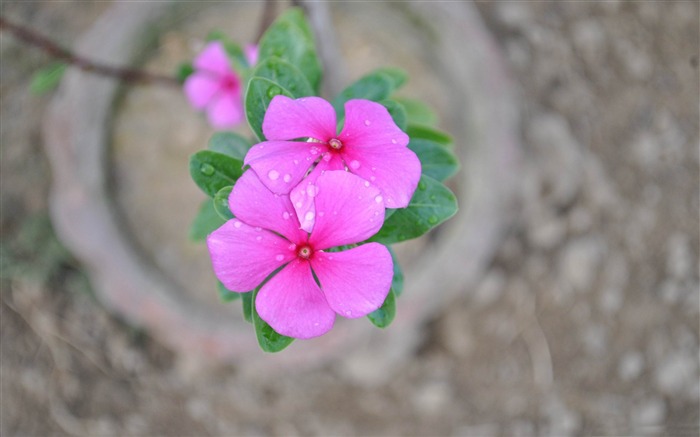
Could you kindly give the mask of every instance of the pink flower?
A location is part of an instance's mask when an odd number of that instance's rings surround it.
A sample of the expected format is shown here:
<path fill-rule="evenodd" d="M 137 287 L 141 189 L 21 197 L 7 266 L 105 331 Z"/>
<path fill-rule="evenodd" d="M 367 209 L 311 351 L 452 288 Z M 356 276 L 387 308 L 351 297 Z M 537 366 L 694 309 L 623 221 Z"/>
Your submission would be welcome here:
<path fill-rule="evenodd" d="M 380 307 L 388 294 L 393 276 L 393 263 L 388 249 L 379 243 L 369 243 L 338 252 L 326 252 L 329 248 L 361 242 L 375 234 L 383 224 L 385 207 L 379 190 L 361 178 L 344 171 L 328 171 L 317 177 L 314 194 L 317 216 L 313 231 L 310 235 L 302 230 L 288 196 L 273 193 L 266 188 L 254 172 L 247 170 L 235 185 L 229 198 L 229 205 L 235 217 L 208 236 L 207 242 L 216 276 L 230 290 L 248 291 L 258 287 L 275 269 L 283 268 L 265 283 L 258 292 L 255 307 L 261 318 L 280 334 L 303 339 L 319 336 L 331 330 L 337 314 L 349 318 L 362 317 Z"/>
<path fill-rule="evenodd" d="M 192 106 L 198 110 L 206 110 L 209 123 L 216 128 L 226 128 L 235 126 L 243 120 L 242 83 L 241 79 L 234 70 L 222 42 L 212 40 L 194 60 L 193 65 L 195 71 L 185 80 L 184 91 Z"/>
<path fill-rule="evenodd" d="M 407 206 L 419 182 L 421 171 L 421 164 L 414 152 L 407 148 L 409 137 L 397 127 L 386 108 L 379 104 L 368 100 L 351 100 L 345 103 L 345 123 L 339 135 L 336 129 L 336 114 L 329 102 L 317 97 L 307 97 L 294 100 L 278 94 L 271 102 L 263 119 L 263 133 L 268 140 L 253 147 L 245 157 L 245 161 L 259 176 L 262 182 L 272 191 L 279 194 L 289 194 L 302 223 L 302 228 L 310 232 L 313 227 L 313 214 L 311 220 L 305 220 L 309 212 L 314 213 L 313 199 L 309 195 L 309 188 L 321 172 L 327 170 L 347 170 L 370 182 L 380 189 L 387 208 L 401 208 Z M 308 171 L 316 163 L 314 171 L 302 182 Z M 300 139 L 308 141 L 291 141 Z"/>

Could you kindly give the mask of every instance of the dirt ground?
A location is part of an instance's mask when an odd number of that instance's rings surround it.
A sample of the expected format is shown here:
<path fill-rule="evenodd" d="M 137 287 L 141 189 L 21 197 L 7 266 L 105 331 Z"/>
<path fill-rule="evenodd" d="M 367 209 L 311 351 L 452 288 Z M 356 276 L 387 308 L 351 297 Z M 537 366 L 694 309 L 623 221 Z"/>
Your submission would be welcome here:
<path fill-rule="evenodd" d="M 699 8 L 697 2 L 599 2 L 479 2 L 479 10 L 499 42 L 520 85 L 523 135 L 529 169 L 523 177 L 520 213 L 479 286 L 467 291 L 425 327 L 426 341 L 386 384 L 377 385 L 347 380 L 333 366 L 287 378 L 243 378 L 234 366 L 203 371 L 194 369 L 147 335 L 106 312 L 91 294 L 89 282 L 74 259 L 57 241 L 46 214 L 50 171 L 40 143 L 39 126 L 48 97 L 31 96 L 27 90 L 30 74 L 49 60 L 2 33 L 0 71 L 1 280 L 0 435 L 468 435 L 655 435 L 688 436 L 700 434 L 699 339 L 700 289 L 698 273 L 700 192 L 699 157 Z M 77 1 L 59 2 L 2 2 L 1 14 L 41 30 L 69 46 L 109 3 Z"/>

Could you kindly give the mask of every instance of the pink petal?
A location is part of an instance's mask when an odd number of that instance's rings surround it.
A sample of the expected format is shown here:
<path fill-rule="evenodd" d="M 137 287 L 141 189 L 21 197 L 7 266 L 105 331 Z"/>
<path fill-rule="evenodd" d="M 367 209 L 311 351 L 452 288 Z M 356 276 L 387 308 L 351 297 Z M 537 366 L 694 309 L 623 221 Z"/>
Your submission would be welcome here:
<path fill-rule="evenodd" d="M 258 59 L 259 55 L 259 46 L 256 44 L 246 44 L 244 48 L 244 52 L 246 59 L 251 67 L 257 64 Z"/>
<path fill-rule="evenodd" d="M 200 110 L 205 108 L 214 97 L 220 88 L 218 81 L 214 76 L 206 73 L 199 73 L 195 72 L 186 79 L 184 83 L 184 92 L 190 103 L 193 107 Z"/>
<path fill-rule="evenodd" d="M 335 312 L 329 307 L 324 295 L 315 282 L 308 261 L 295 260 L 267 282 L 258 292 L 255 304 L 258 315 L 280 334 L 301 339 L 306 339 L 316 337 L 326 333 L 334 326 Z"/>
<path fill-rule="evenodd" d="M 268 190 L 253 171 L 248 170 L 237 181 L 229 197 L 229 206 L 235 217 L 252 226 L 256 226 L 271 230 L 285 237 L 291 242 L 296 244 L 306 240 L 306 234 L 300 230 L 299 222 L 288 196 L 275 194 Z"/>
<path fill-rule="evenodd" d="M 269 231 L 249 226 L 236 219 L 228 221 L 207 237 L 207 243 L 216 277 L 230 290 L 245 292 L 252 290 L 277 268 L 295 258 L 296 252 L 289 248 L 289 242 Z"/>
<path fill-rule="evenodd" d="M 305 97 L 294 100 L 281 94 L 273 98 L 266 112 L 263 122 L 263 133 L 268 140 L 290 140 L 309 137 L 324 142 L 336 136 L 336 117 L 335 112 L 330 103 L 319 97 Z"/>
<path fill-rule="evenodd" d="M 421 173 L 421 164 L 415 153 L 405 146 L 389 144 L 380 147 L 356 149 L 349 147 L 345 148 L 343 156 L 351 172 L 355 173 L 378 187 L 381 191 L 387 208 L 402 208 L 407 206 L 418 184 Z"/>
<path fill-rule="evenodd" d="M 358 247 L 337 253 L 315 252 L 311 263 L 328 303 L 333 310 L 344 317 L 355 318 L 364 316 L 381 307 L 389 292 L 393 276 L 393 262 L 387 247 L 377 243 L 369 243 Z"/>
<path fill-rule="evenodd" d="M 256 145 L 247 152 L 244 163 L 252 168 L 258 175 L 263 183 L 273 192 L 281 194 L 287 194 L 300 182 L 316 159 L 323 153 L 327 146 L 319 143 L 283 141 L 267 141 Z"/>
<path fill-rule="evenodd" d="M 230 61 L 223 44 L 219 41 L 212 41 L 206 45 L 202 52 L 194 59 L 193 65 L 196 70 L 202 70 L 221 75 L 232 72 L 233 70 Z"/>
<path fill-rule="evenodd" d="M 324 171 L 331 170 L 344 170 L 344 165 L 342 160 L 338 154 L 329 152 L 324 154 L 322 158 L 311 173 L 298 184 L 290 193 L 290 198 L 301 224 L 301 228 L 307 232 L 311 233 L 315 220 L 315 206 L 314 199 L 316 192 L 315 181 Z"/>
<path fill-rule="evenodd" d="M 207 109 L 207 113 L 210 124 L 217 129 L 233 127 L 241 122 L 243 118 L 242 100 L 239 92 L 229 93 L 231 92 L 222 92 L 211 104 Z"/>
<path fill-rule="evenodd" d="M 315 205 L 316 211 L 315 223 L 309 240 L 316 250 L 361 242 L 373 235 L 381 228 L 384 220 L 385 206 L 379 190 L 367 181 L 346 171 L 327 171 L 318 177 L 315 185 L 316 189 Z"/>
<path fill-rule="evenodd" d="M 347 148 L 358 149 L 368 147 L 381 147 L 389 145 L 407 146 L 409 139 L 408 135 L 400 130 L 385 107 L 375 102 L 355 99 L 345 103 L 346 116 L 343 129 L 338 137 Z"/>

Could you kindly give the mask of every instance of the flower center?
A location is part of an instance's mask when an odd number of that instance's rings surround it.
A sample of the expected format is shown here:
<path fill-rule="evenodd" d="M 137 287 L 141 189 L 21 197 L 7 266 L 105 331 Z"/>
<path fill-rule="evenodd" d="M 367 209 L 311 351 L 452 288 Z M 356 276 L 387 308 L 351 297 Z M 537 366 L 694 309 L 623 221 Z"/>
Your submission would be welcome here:
<path fill-rule="evenodd" d="M 342 142 L 336 138 L 332 138 L 334 139 L 329 140 L 328 144 L 332 149 L 336 150 L 340 150 L 343 146 Z"/>
<path fill-rule="evenodd" d="M 309 246 L 302 246 L 297 252 L 298 257 L 305 259 L 309 259 L 313 253 L 313 249 Z"/>
<path fill-rule="evenodd" d="M 231 75 L 227 75 L 222 78 L 221 83 L 222 88 L 228 91 L 232 91 L 237 89 L 238 87 L 238 82 L 236 78 Z"/>

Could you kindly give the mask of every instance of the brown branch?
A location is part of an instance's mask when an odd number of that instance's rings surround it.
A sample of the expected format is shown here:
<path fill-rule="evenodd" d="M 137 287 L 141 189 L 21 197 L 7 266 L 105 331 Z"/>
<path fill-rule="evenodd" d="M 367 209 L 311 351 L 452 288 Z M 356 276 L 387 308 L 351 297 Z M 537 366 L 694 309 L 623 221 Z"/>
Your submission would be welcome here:
<path fill-rule="evenodd" d="M 181 86 L 176 78 L 167 76 L 150 73 L 142 70 L 110 66 L 92 61 L 75 54 L 69 50 L 62 47 L 52 41 L 48 38 L 26 27 L 10 22 L 0 15 L 0 30 L 6 30 L 22 41 L 28 44 L 36 47 L 42 50 L 49 55 L 84 71 L 115 78 L 125 82 L 152 84 L 159 84 L 173 86 Z"/>
<path fill-rule="evenodd" d="M 255 40 L 258 44 L 260 40 L 267 29 L 272 23 L 275 17 L 276 13 L 276 0 L 265 0 L 264 8 L 259 25 L 258 32 Z"/>

